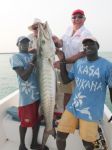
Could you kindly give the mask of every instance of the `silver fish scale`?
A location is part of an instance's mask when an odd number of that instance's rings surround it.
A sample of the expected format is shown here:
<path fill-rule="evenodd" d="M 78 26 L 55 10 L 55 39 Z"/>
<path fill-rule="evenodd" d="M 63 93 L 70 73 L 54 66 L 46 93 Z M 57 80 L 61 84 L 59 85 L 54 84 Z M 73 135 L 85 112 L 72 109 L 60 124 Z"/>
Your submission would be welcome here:
<path fill-rule="evenodd" d="M 52 35 L 49 27 L 47 23 L 47 22 L 44 24 L 38 24 L 38 36 L 37 45 L 39 50 L 39 54 L 37 60 L 37 64 L 39 67 L 39 68 L 37 67 L 37 69 L 39 73 L 40 91 L 41 100 L 41 104 L 45 121 L 45 127 L 43 136 L 42 141 L 42 150 L 43 150 L 47 140 L 50 134 L 52 134 L 55 138 L 55 131 L 53 127 L 53 118 L 55 102 L 56 83 L 56 79 L 55 72 L 53 66 L 53 64 L 55 60 L 55 46 L 52 39 Z"/>
<path fill-rule="evenodd" d="M 56 83 L 55 72 L 53 68 L 51 63 L 50 63 L 48 59 L 44 59 L 42 60 L 41 58 L 39 65 L 39 75 L 40 87 L 41 103 L 42 109 L 44 113 L 45 122 L 46 124 L 46 128 L 47 130 L 51 130 L 53 126 L 52 125 L 54 111 L 55 101 L 55 97 Z"/>

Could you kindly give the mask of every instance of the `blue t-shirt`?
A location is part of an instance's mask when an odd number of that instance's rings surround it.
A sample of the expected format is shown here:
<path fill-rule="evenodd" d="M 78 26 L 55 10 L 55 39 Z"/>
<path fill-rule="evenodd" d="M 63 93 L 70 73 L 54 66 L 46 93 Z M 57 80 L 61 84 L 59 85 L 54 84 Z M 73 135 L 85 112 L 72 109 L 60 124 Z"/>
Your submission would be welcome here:
<path fill-rule="evenodd" d="M 36 69 L 34 68 L 32 72 L 27 81 L 22 80 L 22 78 L 18 75 L 17 75 L 19 87 L 19 104 L 20 106 L 24 106 L 30 104 L 31 104 L 40 99 L 39 90 L 38 78 L 37 77 Z M 22 68 L 27 69 L 29 66 L 30 61 L 31 63 L 32 58 L 32 54 L 26 53 L 16 53 L 18 54 L 14 54 L 10 59 L 10 61 L 12 69 L 14 69 L 16 67 L 24 67 Z"/>
<path fill-rule="evenodd" d="M 112 63 L 103 58 L 99 57 L 100 58 L 95 61 L 88 61 L 87 58 L 83 58 L 79 60 L 75 63 L 73 64 L 71 69 L 69 72 L 69 77 L 70 79 L 74 79 L 76 83 L 73 93 L 69 102 L 67 105 L 67 110 L 71 112 L 78 118 L 90 121 L 97 121 L 101 120 L 103 116 L 104 106 L 106 94 L 106 88 L 108 84 L 108 87 L 112 88 Z"/>

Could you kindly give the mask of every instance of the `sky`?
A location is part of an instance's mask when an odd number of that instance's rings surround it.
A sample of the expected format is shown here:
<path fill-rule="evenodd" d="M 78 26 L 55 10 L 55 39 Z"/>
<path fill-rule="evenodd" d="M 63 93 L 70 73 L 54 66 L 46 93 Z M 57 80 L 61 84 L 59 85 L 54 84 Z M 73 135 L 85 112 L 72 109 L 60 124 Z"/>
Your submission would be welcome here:
<path fill-rule="evenodd" d="M 16 45 L 17 38 L 22 35 L 23 35 L 27 36 L 32 32 L 28 30 L 28 26 L 30 26 L 33 22 L 34 18 L 38 18 L 42 20 L 43 22 L 47 21 L 52 31 L 52 33 L 56 35 L 61 38 L 61 37 L 64 33 L 69 25 L 71 25 L 71 13 L 76 9 L 80 9 L 84 10 L 86 18 L 85 27 L 92 32 L 92 34 L 96 37 L 100 44 L 100 51 L 112 51 L 112 20 L 112 0 L 1 0 L 0 3 L 0 52 L 17 52 L 18 50 L 17 46 Z"/>

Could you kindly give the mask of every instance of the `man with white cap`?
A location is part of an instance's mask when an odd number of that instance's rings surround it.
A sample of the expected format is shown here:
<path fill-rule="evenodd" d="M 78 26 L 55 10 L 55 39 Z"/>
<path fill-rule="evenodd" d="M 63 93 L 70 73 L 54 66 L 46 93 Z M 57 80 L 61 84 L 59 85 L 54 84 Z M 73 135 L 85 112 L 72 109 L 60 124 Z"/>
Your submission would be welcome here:
<path fill-rule="evenodd" d="M 19 128 L 20 138 L 20 143 L 19 150 L 28 150 L 26 147 L 25 142 L 25 138 L 26 132 L 28 127 L 32 127 L 32 132 L 33 132 L 32 136 L 32 140 L 30 148 L 33 149 L 41 149 L 41 145 L 37 143 L 37 137 L 39 129 L 40 123 L 40 119 L 38 114 L 38 110 L 40 102 L 39 86 L 37 78 L 36 67 L 35 68 L 36 57 L 34 54 L 30 54 L 28 51 L 29 44 L 30 40 L 29 38 L 25 36 L 20 36 L 22 37 L 19 37 L 16 44 L 19 49 L 19 53 L 14 54 L 11 58 L 10 61 L 12 69 L 17 73 L 17 77 L 19 86 L 19 103 L 18 112 L 20 120 L 21 123 Z"/>
<path fill-rule="evenodd" d="M 78 125 L 79 127 L 79 133 L 82 140 L 84 146 L 86 150 L 94 150 L 97 141 L 98 135 L 98 127 L 99 121 L 103 120 L 103 115 L 105 99 L 107 86 L 108 86 L 110 94 L 110 99 L 112 103 L 112 63 L 107 60 L 103 58 L 98 56 L 99 43 L 98 42 L 94 37 L 87 37 L 82 41 L 84 52 L 85 50 L 86 55 L 87 56 L 78 60 L 74 63 L 73 64 L 69 72 L 68 73 L 66 69 L 65 58 L 64 54 L 62 51 L 58 51 L 57 54 L 60 60 L 60 66 L 62 79 L 64 84 L 66 84 L 74 80 L 75 80 L 76 85 L 72 93 L 72 95 L 68 103 L 60 121 L 59 122 L 57 130 L 57 144 L 58 150 L 65 150 L 66 144 L 66 138 L 68 137 L 69 133 L 74 133 Z"/>
<path fill-rule="evenodd" d="M 33 32 L 34 33 L 32 33 L 29 35 L 28 36 L 30 40 L 29 46 L 29 50 L 30 52 L 34 52 L 37 51 L 37 47 L 38 33 L 38 23 L 42 23 L 40 19 L 36 18 L 35 18 L 33 22 L 28 28 L 29 30 Z"/>

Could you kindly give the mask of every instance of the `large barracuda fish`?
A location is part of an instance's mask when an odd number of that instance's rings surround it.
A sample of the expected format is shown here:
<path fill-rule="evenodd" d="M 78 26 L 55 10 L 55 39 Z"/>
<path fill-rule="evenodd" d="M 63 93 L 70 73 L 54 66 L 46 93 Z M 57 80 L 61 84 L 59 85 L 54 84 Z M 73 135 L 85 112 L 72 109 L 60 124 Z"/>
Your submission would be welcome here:
<path fill-rule="evenodd" d="M 55 60 L 55 50 L 54 41 L 53 43 L 51 32 L 47 22 L 44 24 L 38 24 L 38 38 L 37 45 L 39 48 L 39 52 L 38 56 L 37 63 L 39 67 L 39 77 L 40 87 L 41 105 L 45 121 L 45 128 L 42 141 L 42 149 L 44 149 L 44 147 L 48 138 L 48 137 L 51 133 L 54 137 L 55 135 L 55 131 L 53 127 L 53 118 L 55 102 L 56 92 L 56 78 L 55 71 L 53 65 L 53 64 Z"/>

